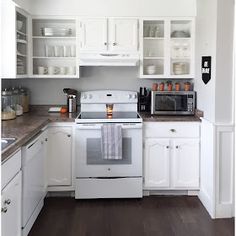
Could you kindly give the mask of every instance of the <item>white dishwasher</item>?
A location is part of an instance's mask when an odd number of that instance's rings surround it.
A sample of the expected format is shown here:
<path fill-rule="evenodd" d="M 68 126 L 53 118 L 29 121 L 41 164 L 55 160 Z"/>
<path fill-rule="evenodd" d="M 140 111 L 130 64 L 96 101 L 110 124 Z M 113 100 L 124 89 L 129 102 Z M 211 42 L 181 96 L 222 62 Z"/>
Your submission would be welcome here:
<path fill-rule="evenodd" d="M 29 232 L 43 206 L 44 198 L 46 193 L 44 185 L 44 163 L 45 143 L 46 141 L 45 134 L 42 132 L 34 138 L 26 145 L 22 147 L 22 169 L 23 175 L 22 182 L 23 188 L 22 195 L 22 236 L 26 236 Z"/>

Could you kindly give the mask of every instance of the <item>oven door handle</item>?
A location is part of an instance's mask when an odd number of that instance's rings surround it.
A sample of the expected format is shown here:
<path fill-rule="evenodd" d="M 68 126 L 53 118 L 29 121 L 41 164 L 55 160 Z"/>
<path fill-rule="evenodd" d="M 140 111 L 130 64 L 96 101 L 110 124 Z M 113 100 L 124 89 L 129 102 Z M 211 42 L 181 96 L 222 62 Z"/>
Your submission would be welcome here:
<path fill-rule="evenodd" d="M 76 124 L 76 129 L 83 130 L 96 130 L 101 129 L 101 128 L 103 124 Z M 142 129 L 142 123 L 125 123 L 121 124 L 122 128 L 123 129 Z"/>

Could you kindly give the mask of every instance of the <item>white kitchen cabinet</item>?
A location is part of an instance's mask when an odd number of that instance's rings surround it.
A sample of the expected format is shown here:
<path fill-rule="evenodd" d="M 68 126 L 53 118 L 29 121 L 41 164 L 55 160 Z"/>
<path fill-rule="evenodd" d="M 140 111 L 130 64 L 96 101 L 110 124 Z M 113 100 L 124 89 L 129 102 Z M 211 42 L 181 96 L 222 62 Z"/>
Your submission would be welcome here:
<path fill-rule="evenodd" d="M 129 52 L 134 51 L 134 52 L 138 50 L 138 20 L 136 19 L 124 19 L 120 18 L 122 19 L 114 19 L 110 20 L 110 30 L 111 28 L 110 43 L 111 51 L 127 51 Z"/>
<path fill-rule="evenodd" d="M 1 184 L 1 235 L 8 236 L 21 236 L 21 224 L 22 208 L 21 204 L 22 204 L 21 200 L 22 188 L 22 175 L 20 170 L 21 166 L 21 151 L 18 151 L 10 157 L 3 163 L 1 168 L 2 172 L 1 179 L 2 180 Z"/>
<path fill-rule="evenodd" d="M 6 236 L 21 236 L 21 183 L 21 172 L 19 172 L 2 191 L 1 195 L 1 235 Z"/>
<path fill-rule="evenodd" d="M 72 186 L 72 127 L 61 127 L 53 126 L 48 128 L 48 137 L 47 172 L 47 180 L 48 186 Z"/>
<path fill-rule="evenodd" d="M 13 1 L 2 1 L 1 10 L 1 77 L 9 79 L 19 78 L 23 78 L 28 76 L 29 66 L 29 24 L 30 18 L 29 14 L 22 9 L 17 7 Z"/>
<path fill-rule="evenodd" d="M 72 17 L 61 17 L 47 16 L 49 17 L 34 16 L 32 20 L 32 43 L 31 58 L 30 77 L 43 78 L 79 78 L 79 72 L 78 57 L 77 48 L 78 50 L 77 41 L 77 19 Z"/>
<path fill-rule="evenodd" d="M 199 140 L 197 139 L 177 139 L 173 140 L 173 177 L 172 175 L 173 181 L 173 187 L 178 188 L 182 188 L 189 187 L 193 188 L 195 187 L 199 187 Z"/>
<path fill-rule="evenodd" d="M 81 32 L 80 50 L 83 51 L 106 51 L 108 48 L 108 41 L 107 34 L 108 30 L 107 19 L 97 18 L 92 18 L 90 19 L 83 19 L 80 23 Z"/>
<path fill-rule="evenodd" d="M 144 157 L 145 155 L 144 170 L 145 187 L 169 187 L 170 185 L 170 167 L 169 169 L 170 163 L 170 141 L 167 139 L 152 138 L 150 139 L 146 139 L 145 142 Z"/>
<path fill-rule="evenodd" d="M 170 189 L 172 190 L 176 189 L 187 190 L 197 190 L 199 187 L 199 131 L 200 127 L 198 122 L 145 122 L 144 127 L 144 188 L 147 190 Z"/>
<path fill-rule="evenodd" d="M 181 17 L 177 18 L 167 17 L 161 18 L 149 18 L 141 20 L 140 41 L 141 54 L 140 73 L 140 78 L 155 78 L 181 79 L 194 78 L 195 38 L 195 21 L 193 17 Z"/>
<path fill-rule="evenodd" d="M 99 53 L 114 52 L 124 53 L 137 52 L 138 50 L 138 19 L 124 18 L 90 18 L 86 19 L 81 19 L 80 24 L 80 51 L 84 53 L 85 52 L 101 52 Z"/>

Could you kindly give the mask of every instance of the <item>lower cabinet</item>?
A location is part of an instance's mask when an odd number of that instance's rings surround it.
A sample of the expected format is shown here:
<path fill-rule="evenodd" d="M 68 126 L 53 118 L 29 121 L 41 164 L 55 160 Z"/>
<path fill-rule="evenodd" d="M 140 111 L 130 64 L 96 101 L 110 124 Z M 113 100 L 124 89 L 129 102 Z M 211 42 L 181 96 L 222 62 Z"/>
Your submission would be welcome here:
<path fill-rule="evenodd" d="M 1 235 L 6 236 L 21 236 L 21 193 L 22 189 L 21 182 L 22 184 L 21 177 L 21 172 L 19 172 L 6 186 L 2 191 L 1 195 Z"/>
<path fill-rule="evenodd" d="M 173 152 L 172 161 L 173 165 L 172 178 L 173 187 L 180 188 L 190 188 L 199 187 L 199 140 L 197 139 L 180 139 L 176 140 L 173 140 Z"/>
<path fill-rule="evenodd" d="M 72 127 L 67 127 L 53 126 L 48 128 L 48 135 L 47 158 L 47 182 L 48 186 L 72 186 Z"/>
<path fill-rule="evenodd" d="M 169 187 L 170 185 L 170 151 L 169 147 L 171 142 L 167 139 L 159 139 L 151 138 L 145 140 L 145 147 L 144 151 L 145 161 L 144 165 L 145 181 L 145 187 Z"/>
<path fill-rule="evenodd" d="M 144 125 L 144 189 L 149 190 L 169 189 L 190 190 L 195 190 L 199 189 L 199 160 L 200 162 L 199 153 L 199 125 L 192 123 L 193 128 L 190 131 L 191 124 L 187 123 L 186 125 L 182 123 L 180 124 L 168 122 L 162 124 L 159 121 L 158 124 L 153 123 Z"/>

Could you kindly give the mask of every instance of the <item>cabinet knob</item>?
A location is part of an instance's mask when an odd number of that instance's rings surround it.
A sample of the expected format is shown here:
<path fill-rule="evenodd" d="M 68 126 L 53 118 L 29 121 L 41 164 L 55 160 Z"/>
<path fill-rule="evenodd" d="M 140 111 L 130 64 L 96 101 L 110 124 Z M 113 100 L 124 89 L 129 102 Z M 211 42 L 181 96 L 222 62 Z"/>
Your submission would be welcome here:
<path fill-rule="evenodd" d="M 116 46 L 118 44 L 115 42 L 114 41 L 113 46 Z"/>
<path fill-rule="evenodd" d="M 71 137 L 70 133 L 69 135 L 68 133 L 67 137 Z"/>
<path fill-rule="evenodd" d="M 8 199 L 4 201 L 5 204 L 10 205 L 11 204 L 11 200 L 9 199 Z"/>
<path fill-rule="evenodd" d="M 108 168 L 108 172 L 109 171 L 112 169 Z"/>
<path fill-rule="evenodd" d="M 6 208 L 8 207 L 2 207 L 1 210 L 1 212 L 6 213 L 8 209 Z"/>
<path fill-rule="evenodd" d="M 174 133 L 175 132 L 177 131 L 174 129 L 170 129 L 170 131 Z"/>
<path fill-rule="evenodd" d="M 176 148 L 177 149 L 180 147 L 177 145 Z"/>
<path fill-rule="evenodd" d="M 48 140 L 46 137 L 45 139 L 46 143 Z"/>
<path fill-rule="evenodd" d="M 104 45 L 107 46 L 107 42 L 104 42 Z"/>
<path fill-rule="evenodd" d="M 171 147 L 167 146 L 165 147 L 168 149 Z"/>

